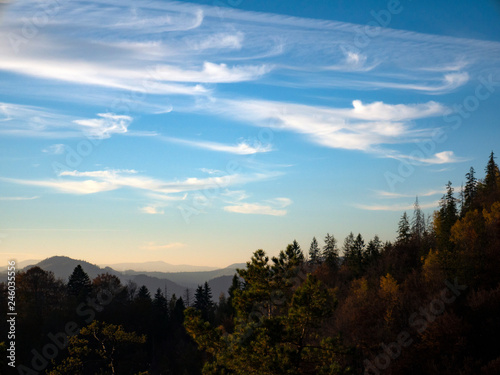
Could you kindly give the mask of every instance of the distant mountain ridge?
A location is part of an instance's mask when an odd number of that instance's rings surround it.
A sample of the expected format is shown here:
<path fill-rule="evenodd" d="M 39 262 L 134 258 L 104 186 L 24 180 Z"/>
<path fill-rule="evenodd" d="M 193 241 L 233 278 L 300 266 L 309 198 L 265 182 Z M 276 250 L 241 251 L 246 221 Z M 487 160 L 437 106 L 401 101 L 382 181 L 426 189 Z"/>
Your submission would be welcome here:
<path fill-rule="evenodd" d="M 149 272 L 129 270 L 124 272 L 121 272 L 110 267 L 102 267 L 83 260 L 79 260 L 63 256 L 54 256 L 24 268 L 24 270 L 37 266 L 44 270 L 53 272 L 55 276 L 67 282 L 75 267 L 81 265 L 83 269 L 89 276 L 92 279 L 100 274 L 107 273 L 114 275 L 120 278 L 121 282 L 125 285 L 130 282 L 136 283 L 138 287 L 145 285 L 153 296 L 158 288 L 167 293 L 167 297 L 175 293 L 177 297 L 185 296 L 186 288 L 190 290 L 192 298 L 194 298 L 194 291 L 198 285 L 208 282 L 212 290 L 213 301 L 217 301 L 221 293 L 226 294 L 231 284 L 232 278 L 235 273 L 237 268 L 244 268 L 245 263 L 237 263 L 224 268 L 207 271 L 177 272 Z M 143 263 L 138 263 L 139 266 L 150 263 L 158 263 L 156 262 L 147 262 Z"/>
<path fill-rule="evenodd" d="M 163 261 L 149 261 L 151 262 L 131 263 L 123 263 L 109 264 L 103 265 L 111 268 L 117 271 L 123 272 L 124 271 L 149 272 L 191 272 L 210 271 L 218 269 L 217 267 L 187 265 L 183 264 L 179 265 L 170 264 Z"/>

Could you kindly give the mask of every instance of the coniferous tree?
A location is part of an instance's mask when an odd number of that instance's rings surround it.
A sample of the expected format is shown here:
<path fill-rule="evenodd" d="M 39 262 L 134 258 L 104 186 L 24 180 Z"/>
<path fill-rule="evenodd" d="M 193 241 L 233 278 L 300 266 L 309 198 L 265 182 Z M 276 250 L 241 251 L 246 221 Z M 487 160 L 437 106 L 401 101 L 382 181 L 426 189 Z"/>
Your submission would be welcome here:
<path fill-rule="evenodd" d="M 333 269 L 337 268 L 339 264 L 339 257 L 337 245 L 336 246 L 337 241 L 334 236 L 327 233 L 325 240 L 325 244 L 323 248 L 322 258 L 329 267 Z"/>
<path fill-rule="evenodd" d="M 287 246 L 286 251 L 285 251 L 288 258 L 296 265 L 298 265 L 304 261 L 304 255 L 302 251 L 300 246 L 296 240 L 295 239 L 292 243 Z"/>
<path fill-rule="evenodd" d="M 463 203 L 461 211 L 461 216 L 463 217 L 467 211 L 473 208 L 477 195 L 477 180 L 475 176 L 475 170 L 471 166 L 469 171 L 466 175 L 466 183 L 463 192 Z"/>
<path fill-rule="evenodd" d="M 484 182 L 487 189 L 491 191 L 495 191 L 497 187 L 497 181 L 499 174 L 499 169 L 496 163 L 495 162 L 495 157 L 493 152 L 491 152 L 487 165 L 485 169 L 486 174 Z"/>
<path fill-rule="evenodd" d="M 203 286 L 199 285 L 195 292 L 195 296 L 194 307 L 202 312 L 202 316 L 205 320 L 209 320 L 212 311 L 213 305 L 211 288 L 206 281 Z"/>
<path fill-rule="evenodd" d="M 205 297 L 204 293 L 203 286 L 199 285 L 198 286 L 195 292 L 195 297 L 194 304 L 193 306 L 197 309 L 201 311 L 203 311 L 206 305 L 205 301 Z"/>
<path fill-rule="evenodd" d="M 446 185 L 446 194 L 440 199 L 440 209 L 435 214 L 434 230 L 436 234 L 436 237 L 439 249 L 450 251 L 452 246 L 450 239 L 451 228 L 454 225 L 458 218 L 456 199 L 453 194 L 454 190 L 450 181 Z"/>
<path fill-rule="evenodd" d="M 383 245 L 378 235 L 375 235 L 373 239 L 369 241 L 368 245 L 367 246 L 365 254 L 365 260 L 367 264 L 370 264 L 375 261 L 380 257 L 383 247 Z"/>
<path fill-rule="evenodd" d="M 419 241 L 421 240 L 425 232 L 425 216 L 422 212 L 419 203 L 418 197 L 417 195 L 414 205 L 414 212 L 412 220 L 411 232 L 414 237 Z"/>
<path fill-rule="evenodd" d="M 350 232 L 350 234 L 346 237 L 344 241 L 343 248 L 344 257 L 346 261 L 350 258 L 353 250 L 354 242 L 354 236 L 352 232 Z"/>
<path fill-rule="evenodd" d="M 189 288 L 186 288 L 185 291 L 184 296 L 184 300 L 186 307 L 189 307 L 191 304 L 191 292 Z"/>
<path fill-rule="evenodd" d="M 68 293 L 73 296 L 80 298 L 78 299 L 83 299 L 89 295 L 91 291 L 92 285 L 91 281 L 87 273 L 85 273 L 81 265 L 77 265 L 71 275 L 70 275 L 68 283 Z"/>
<path fill-rule="evenodd" d="M 309 255 L 310 261 L 313 265 L 318 264 L 321 262 L 321 257 L 320 250 L 316 237 L 313 237 L 309 250 Z"/>
<path fill-rule="evenodd" d="M 411 234 L 410 225 L 408 219 L 407 213 L 405 211 L 401 218 L 398 225 L 398 231 L 397 242 L 400 243 L 406 243 L 410 240 Z"/>
<path fill-rule="evenodd" d="M 145 285 L 144 285 L 139 288 L 136 299 L 141 300 L 151 301 L 151 295 L 148 289 Z"/>
<path fill-rule="evenodd" d="M 154 308 L 160 311 L 167 311 L 168 303 L 167 299 L 164 297 L 163 293 L 160 288 L 158 288 L 154 296 L 153 303 Z"/>

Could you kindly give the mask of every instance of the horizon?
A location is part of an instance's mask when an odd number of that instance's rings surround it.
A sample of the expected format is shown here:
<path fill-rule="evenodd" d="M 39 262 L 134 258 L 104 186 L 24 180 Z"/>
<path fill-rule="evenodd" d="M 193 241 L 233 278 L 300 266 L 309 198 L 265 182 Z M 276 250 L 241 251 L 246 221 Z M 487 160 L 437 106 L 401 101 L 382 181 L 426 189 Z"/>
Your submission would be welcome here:
<path fill-rule="evenodd" d="M 162 261 L 170 264 L 221 268 L 248 261 L 255 250 L 262 249 L 272 257 L 296 239 L 306 254 L 314 236 L 322 247 L 327 232 L 335 236 L 340 248 L 348 233 L 361 233 L 366 243 L 377 234 L 384 241 L 395 241 L 398 221 L 405 210 L 411 217 L 416 196 L 425 215 L 432 215 L 450 179 L 457 195 L 471 165 L 482 179 L 490 151 L 500 154 L 497 144 L 500 137 L 497 114 L 500 103 L 500 6 L 494 1 L 449 6 L 447 1 L 397 2 L 342 2 L 294 0 L 285 4 L 243 0 L 216 5 L 211 1 L 172 2 L 151 0 L 139 5 L 129 1 L 76 1 L 50 8 L 32 1 L 0 3 L 0 161 L 0 262 L 45 259 L 56 253 L 98 265 Z"/>

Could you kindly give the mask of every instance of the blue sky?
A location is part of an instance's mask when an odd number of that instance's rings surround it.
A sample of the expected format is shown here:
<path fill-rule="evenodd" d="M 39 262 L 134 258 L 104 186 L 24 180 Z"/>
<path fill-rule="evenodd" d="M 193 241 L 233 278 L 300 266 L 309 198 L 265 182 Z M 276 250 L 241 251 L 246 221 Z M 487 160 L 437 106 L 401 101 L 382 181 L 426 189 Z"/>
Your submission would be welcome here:
<path fill-rule="evenodd" d="M 278 2 L 241 0 L 184 2 L 154 1 L 46 1 L 0 2 L 0 261 L 38 259 L 61 254 L 101 264 L 134 261 L 163 260 L 170 263 L 221 266 L 248 260 L 254 250 L 262 248 L 273 256 L 295 238 L 306 251 L 313 236 L 322 239 L 328 231 L 342 241 L 350 231 L 362 233 L 367 241 L 377 233 L 383 240 L 393 240 L 398 220 L 405 210 L 411 212 L 416 195 L 425 213 L 432 213 L 449 179 L 459 188 L 469 167 L 474 166 L 481 178 L 490 151 L 499 153 L 500 13 L 498 2 L 480 1 L 470 4 L 440 1 L 296 1 Z"/>

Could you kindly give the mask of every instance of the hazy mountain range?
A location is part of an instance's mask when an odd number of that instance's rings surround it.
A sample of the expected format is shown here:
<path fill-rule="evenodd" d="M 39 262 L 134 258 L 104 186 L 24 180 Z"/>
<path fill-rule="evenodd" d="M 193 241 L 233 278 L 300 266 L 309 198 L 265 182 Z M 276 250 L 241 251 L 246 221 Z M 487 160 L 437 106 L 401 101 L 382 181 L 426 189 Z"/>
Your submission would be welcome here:
<path fill-rule="evenodd" d="M 186 265 L 175 265 L 171 264 L 161 261 L 151 261 L 153 262 L 132 263 L 128 263 L 106 264 L 101 266 L 106 266 L 112 268 L 117 271 L 125 271 L 132 270 L 142 272 L 188 272 L 209 271 L 216 270 L 217 267 L 200 266 Z"/>
<path fill-rule="evenodd" d="M 173 265 L 163 262 L 126 263 L 114 264 L 114 268 L 109 266 L 101 267 L 83 260 L 78 260 L 63 256 L 54 256 L 41 261 L 32 261 L 20 262 L 16 265 L 18 270 L 31 268 L 36 265 L 44 270 L 53 272 L 55 276 L 67 282 L 75 267 L 80 264 L 91 279 L 102 273 L 108 273 L 119 277 L 123 285 L 132 282 L 138 287 L 145 285 L 153 296 L 159 287 L 169 297 L 175 293 L 177 297 L 186 295 L 186 289 L 190 289 L 191 299 L 194 299 L 194 291 L 198 285 L 202 285 L 206 280 L 211 288 L 214 301 L 218 299 L 219 295 L 227 292 L 237 268 L 245 268 L 245 263 L 233 264 L 223 269 L 214 269 L 210 267 L 183 265 Z M 0 272 L 5 273 L 7 267 L 3 267 Z M 172 270 L 162 272 L 157 270 Z M 182 272 L 180 270 L 191 270 Z"/>

